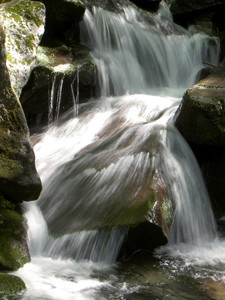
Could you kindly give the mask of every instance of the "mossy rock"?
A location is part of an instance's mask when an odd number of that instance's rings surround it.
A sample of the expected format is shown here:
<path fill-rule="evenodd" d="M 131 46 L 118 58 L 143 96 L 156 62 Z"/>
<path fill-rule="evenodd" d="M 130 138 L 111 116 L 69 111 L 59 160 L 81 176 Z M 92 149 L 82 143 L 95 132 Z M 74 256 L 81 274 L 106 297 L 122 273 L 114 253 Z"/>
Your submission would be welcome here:
<path fill-rule="evenodd" d="M 33 130 L 38 126 L 44 126 L 54 121 L 66 111 L 70 108 L 74 107 L 76 100 L 80 103 L 87 101 L 92 97 L 96 95 L 96 86 L 95 77 L 96 67 L 88 49 L 82 46 L 71 47 L 63 46 L 54 48 L 44 47 L 39 47 L 38 54 L 38 65 L 33 71 L 27 84 L 24 88 L 21 95 L 21 101 L 29 126 Z M 58 99 L 60 102 L 60 108 L 57 107 Z M 49 102 L 51 98 L 51 108 Z M 58 98 L 60 94 L 60 100 Z"/>
<path fill-rule="evenodd" d="M 7 66 L 9 70 L 10 78 L 13 88 L 17 95 L 20 95 L 22 88 L 28 79 L 31 71 L 36 63 L 36 49 L 39 44 L 44 31 L 45 17 L 45 8 L 43 4 L 39 2 L 21 0 L 19 1 L 13 1 L 0 5 L 0 20 L 6 36 L 6 40 Z"/>
<path fill-rule="evenodd" d="M 176 126 L 187 141 L 195 144 L 220 146 L 225 144 L 225 72 L 225 68 L 223 67 L 217 69 L 209 76 L 203 79 L 191 88 L 186 91 L 182 102 L 178 112 L 178 116 L 176 122 L 175 121 Z"/>
<path fill-rule="evenodd" d="M 0 299 L 4 299 L 1 297 L 11 295 L 9 294 L 13 294 L 24 291 L 26 288 L 25 283 L 19 277 L 12 275 L 4 273 L 0 273 L 0 295 Z"/>
<path fill-rule="evenodd" d="M 8 71 L 6 64 L 6 56 L 4 46 L 5 37 L 2 29 L 0 27 L 0 70 L 1 68 L 0 77 L 0 191 L 10 199 L 20 202 L 27 200 L 36 200 L 41 190 L 41 183 L 35 167 L 34 158 L 34 153 L 29 140 L 29 132 L 26 121 L 25 116 L 18 98 L 12 89 Z"/>
<path fill-rule="evenodd" d="M 14 271 L 20 268 L 26 263 L 30 261 L 30 258 L 27 246 L 26 239 L 26 228 L 24 218 L 21 210 L 18 204 L 10 202 L 0 195 L 0 270 L 7 270 Z"/>

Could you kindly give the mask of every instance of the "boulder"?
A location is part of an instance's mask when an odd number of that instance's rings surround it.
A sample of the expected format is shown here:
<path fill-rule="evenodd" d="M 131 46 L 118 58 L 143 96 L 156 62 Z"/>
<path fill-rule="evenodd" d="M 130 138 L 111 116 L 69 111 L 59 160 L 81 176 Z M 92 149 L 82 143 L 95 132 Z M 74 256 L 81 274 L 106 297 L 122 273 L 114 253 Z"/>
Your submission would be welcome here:
<path fill-rule="evenodd" d="M 4 273 L 0 273 L 0 296 L 2 300 L 3 298 L 1 297 L 16 293 L 21 292 L 26 289 L 25 283 L 19 277 L 12 275 L 11 275 Z"/>
<path fill-rule="evenodd" d="M 50 232 L 54 236 L 61 236 L 65 234 L 78 231 L 125 226 L 133 226 L 150 219 L 152 223 L 160 227 L 166 236 L 173 217 L 173 205 L 166 201 L 170 201 L 167 196 L 166 186 L 154 175 L 155 170 L 152 164 L 155 148 L 157 144 L 157 136 L 160 132 L 159 128 L 152 130 L 151 134 L 147 140 L 136 144 L 132 144 L 132 139 L 139 134 L 138 127 L 129 132 L 130 136 L 126 136 L 126 141 L 120 142 L 124 139 L 122 121 L 116 117 L 98 134 L 99 140 L 89 145 L 85 148 L 71 160 L 59 167 L 50 174 L 44 185 L 38 203 L 42 211 Z M 112 147 L 118 142 L 119 146 L 117 147 Z"/>
<path fill-rule="evenodd" d="M 22 108 L 18 99 L 12 88 L 6 63 L 6 56 L 4 47 L 5 37 L 2 29 L 0 28 L 0 89 L 0 192 L 5 195 L 11 200 L 19 202 L 37 199 L 41 190 L 41 183 L 35 168 L 34 155 L 30 142 L 28 129 L 25 117 Z"/>
<path fill-rule="evenodd" d="M 186 91 L 181 104 L 175 124 L 178 129 L 188 142 L 201 145 L 212 145 L 217 146 L 225 144 L 225 68 L 223 67 L 216 68 L 214 72 L 207 77 L 203 79 L 191 88 Z"/>
<path fill-rule="evenodd" d="M 64 46 L 54 48 L 44 47 L 39 47 L 38 52 L 38 66 L 33 71 L 27 84 L 23 89 L 20 100 L 28 122 L 28 124 L 31 130 L 44 126 L 54 121 L 57 121 L 62 114 L 72 106 L 76 114 L 76 104 L 86 101 L 96 95 L 96 81 L 95 79 L 96 67 L 88 49 L 82 46 L 78 46 L 71 48 L 64 45 Z"/>
<path fill-rule="evenodd" d="M 14 271 L 22 267 L 26 263 L 30 261 L 30 257 L 28 251 L 26 240 L 26 228 L 23 216 L 20 208 L 18 204 L 10 202 L 0 195 L 0 270 L 5 271 Z M 1 284 L 1 278 L 0 280 L 0 286 Z"/>
<path fill-rule="evenodd" d="M 9 71 L 10 79 L 13 88 L 18 97 L 19 96 L 22 88 L 28 80 L 30 73 L 36 62 L 36 50 L 44 31 L 45 17 L 45 8 L 43 4 L 39 2 L 22 0 L 18 1 L 14 1 L 0 4 L 0 22 L 4 30 L 6 38 L 5 42 L 7 62 L 7 66 Z"/>
<path fill-rule="evenodd" d="M 198 161 L 201 168 L 216 216 L 221 218 L 225 213 L 224 195 L 225 191 L 224 185 L 225 175 L 225 158 L 224 154 L 225 146 L 225 68 L 222 64 L 220 67 L 214 68 L 208 76 L 201 80 L 191 88 L 187 90 L 183 98 L 181 105 L 177 114 L 177 118 L 175 124 L 181 133 L 189 143 Z"/>

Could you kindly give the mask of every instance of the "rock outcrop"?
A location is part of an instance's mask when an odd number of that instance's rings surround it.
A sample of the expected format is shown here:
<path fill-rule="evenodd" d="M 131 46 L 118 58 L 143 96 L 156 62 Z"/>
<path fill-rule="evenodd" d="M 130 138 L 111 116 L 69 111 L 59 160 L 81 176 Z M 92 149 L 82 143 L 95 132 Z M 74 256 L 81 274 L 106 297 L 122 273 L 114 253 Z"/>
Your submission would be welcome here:
<path fill-rule="evenodd" d="M 224 154 L 225 144 L 225 67 L 221 66 L 214 69 L 210 75 L 200 81 L 191 88 L 186 91 L 181 106 L 179 110 L 177 119 L 175 124 L 181 133 L 190 144 L 197 158 L 202 170 L 211 199 L 217 216 L 221 217 L 225 212 L 224 196 L 225 190 L 223 182 L 225 181 L 225 158 Z"/>
<path fill-rule="evenodd" d="M 54 121 L 57 121 L 62 114 L 70 108 L 74 107 L 74 113 L 76 113 L 76 105 L 88 100 L 96 95 L 96 81 L 95 79 L 96 67 L 88 49 L 79 45 L 71 48 L 64 45 L 62 46 L 53 48 L 45 47 L 39 47 L 37 59 L 38 59 L 38 65 L 33 71 L 27 84 L 23 90 L 20 98 L 28 123 L 29 127 L 33 130 L 38 127 L 42 127 Z"/>
<path fill-rule="evenodd" d="M 26 263 L 30 261 L 30 258 L 27 246 L 26 239 L 26 228 L 24 220 L 21 209 L 18 204 L 10 202 L 0 195 L 0 271 L 14 271 L 20 268 Z"/>
<path fill-rule="evenodd" d="M 191 88 L 187 90 L 183 98 L 183 100 L 179 115 L 176 121 L 176 126 L 188 142 L 201 145 L 212 145 L 217 146 L 225 144 L 225 72 L 225 68 L 222 67 L 215 70 L 212 74 L 198 82 L 198 83 Z"/>
<path fill-rule="evenodd" d="M 22 88 L 26 83 L 30 75 L 32 69 L 36 63 L 36 49 L 39 44 L 44 31 L 45 17 L 45 8 L 43 4 L 39 2 L 21 0 L 19 1 L 13 1 L 1 4 L 0 5 L 0 23 L 4 30 L 6 38 L 5 39 L 6 54 L 7 60 L 7 65 L 9 72 L 10 80 L 15 93 L 19 96 Z"/>
<path fill-rule="evenodd" d="M 0 45 L 1 49 L 0 54 L 0 117 L 0 179 L 0 192 L 13 201 L 19 202 L 33 200 L 37 198 L 41 190 L 41 183 L 35 168 L 35 160 L 34 155 L 29 138 L 29 132 L 24 114 L 20 103 L 12 88 L 6 63 L 6 56 L 4 46 L 5 37 L 3 30 L 0 30 Z"/>

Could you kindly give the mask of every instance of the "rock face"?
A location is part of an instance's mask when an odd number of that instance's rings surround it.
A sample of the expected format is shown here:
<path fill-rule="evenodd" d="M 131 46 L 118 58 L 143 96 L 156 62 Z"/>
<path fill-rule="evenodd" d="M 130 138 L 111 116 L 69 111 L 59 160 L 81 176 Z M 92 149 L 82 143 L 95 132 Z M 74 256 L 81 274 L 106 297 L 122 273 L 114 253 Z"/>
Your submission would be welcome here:
<path fill-rule="evenodd" d="M 37 174 L 34 162 L 34 155 L 29 138 L 29 133 L 24 114 L 18 99 L 11 86 L 8 71 L 6 65 L 6 58 L 4 46 L 5 37 L 3 31 L 0 29 L 0 45 L 1 49 L 0 54 L 0 117 L 1 115 L 0 122 L 0 192 L 12 200 L 19 202 L 37 199 L 41 189 L 41 185 L 40 180 Z"/>
<path fill-rule="evenodd" d="M 39 65 L 33 71 L 27 84 L 23 89 L 20 100 L 22 104 L 29 126 L 33 130 L 40 125 L 42 126 L 57 120 L 65 111 L 72 107 L 76 114 L 76 104 L 86 101 L 96 94 L 96 86 L 95 77 L 96 67 L 88 50 L 80 45 L 74 48 L 64 46 L 54 48 L 44 47 L 39 47 L 38 52 L 38 61 Z"/>
<path fill-rule="evenodd" d="M 7 200 L 0 194 L 0 270 L 3 271 L 9 270 L 10 271 L 14 271 L 21 267 L 30 260 L 30 258 L 26 242 L 26 230 L 24 224 L 24 219 L 20 208 L 18 204 L 15 204 Z"/>
<path fill-rule="evenodd" d="M 26 287 L 24 283 L 19 277 L 12 275 L 11 275 L 4 273 L 0 273 L 0 297 L 15 293 L 20 292 L 26 289 Z"/>
<path fill-rule="evenodd" d="M 184 96 L 181 108 L 176 122 L 176 126 L 187 141 L 195 144 L 206 145 L 213 145 L 217 146 L 225 144 L 225 72 L 225 68 L 222 67 L 215 70 L 211 75 L 200 81 L 190 89 L 187 90 Z"/>
<path fill-rule="evenodd" d="M 190 89 L 188 90 L 184 96 L 176 122 L 176 126 L 191 146 L 197 158 L 203 173 L 206 183 L 214 208 L 215 214 L 219 217 L 224 216 L 225 210 L 224 198 L 225 188 L 223 183 L 225 180 L 225 158 L 224 154 L 225 144 L 225 67 L 221 66 L 214 69 L 213 73 L 200 81 Z"/>
<path fill-rule="evenodd" d="M 36 62 L 36 49 L 40 41 L 44 31 L 45 17 L 45 8 L 43 4 L 39 2 L 22 0 L 20 1 L 14 1 L 6 3 L 0 5 L 0 21 L 5 33 L 6 38 L 5 42 L 6 46 L 7 66 L 9 71 L 10 79 L 13 88 L 16 94 L 19 96 L 22 88 L 29 78 L 30 73 Z"/>

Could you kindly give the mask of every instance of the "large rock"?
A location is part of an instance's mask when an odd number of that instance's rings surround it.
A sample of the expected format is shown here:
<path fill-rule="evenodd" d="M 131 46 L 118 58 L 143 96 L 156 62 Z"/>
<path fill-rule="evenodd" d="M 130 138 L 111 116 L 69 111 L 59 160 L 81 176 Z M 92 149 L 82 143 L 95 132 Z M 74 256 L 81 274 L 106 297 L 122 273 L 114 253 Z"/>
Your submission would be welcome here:
<path fill-rule="evenodd" d="M 78 23 L 82 20 L 85 10 L 85 6 L 83 2 L 79 0 L 40 0 L 45 4 L 46 10 L 46 23 L 45 32 L 43 38 L 43 43 L 46 45 L 59 45 L 62 43 L 78 40 L 79 38 L 79 28 Z"/>
<path fill-rule="evenodd" d="M 217 146 L 225 144 L 225 67 L 219 67 L 212 74 L 198 82 L 198 83 L 191 88 L 187 90 L 184 96 L 176 122 L 176 126 L 188 142 L 201 145 L 212 145 Z"/>
<path fill-rule="evenodd" d="M 12 86 L 17 95 L 20 95 L 22 88 L 29 78 L 30 73 L 36 62 L 36 49 L 39 44 L 44 31 L 45 17 L 45 8 L 43 4 L 39 2 L 20 0 L 0 4 L 0 21 L 6 36 L 6 42 L 5 40 L 7 59 L 7 66 L 9 70 L 9 73 Z"/>
<path fill-rule="evenodd" d="M 151 211 L 151 222 L 159 226 L 166 236 L 173 217 L 173 205 L 165 203 L 170 201 L 167 196 L 166 186 L 162 185 L 159 179 L 154 176 L 154 168 L 152 165 L 152 161 L 157 143 L 157 136 L 160 132 L 159 127 L 152 131 L 148 139 L 136 144 L 132 144 L 132 138 L 139 133 L 138 128 L 134 128 L 134 131 L 130 132 L 130 138 L 120 143 L 118 141 L 124 140 L 123 131 L 120 126 L 123 120 L 116 116 L 98 135 L 100 139 L 90 145 L 84 149 L 71 160 L 59 167 L 51 174 L 44 184 L 43 189 L 38 201 L 50 231 L 52 235 L 59 236 L 77 231 L 135 225 L 149 219 L 149 212 Z M 115 148 L 117 141 L 119 145 Z"/>
<path fill-rule="evenodd" d="M 24 219 L 20 208 L 18 204 L 15 204 L 7 200 L 0 194 L 0 270 L 9 271 L 14 271 L 20 268 L 26 263 L 30 261 L 30 258 L 26 242 L 26 229 Z"/>
<path fill-rule="evenodd" d="M 20 100 L 22 104 L 28 123 L 29 127 L 34 130 L 37 127 L 46 125 L 54 121 L 57 121 L 62 114 L 67 110 L 73 106 L 74 110 L 72 113 L 76 113 L 76 104 L 86 101 L 96 95 L 96 81 L 95 79 L 96 67 L 90 53 L 85 47 L 79 46 L 71 48 L 64 46 L 53 48 L 43 47 L 39 47 L 38 54 L 38 60 L 39 64 L 33 71 L 27 84 L 23 89 Z"/>
<path fill-rule="evenodd" d="M 0 29 L 0 90 L 0 192 L 5 195 L 11 200 L 21 202 L 24 200 L 32 200 L 37 199 L 41 189 L 41 183 L 36 171 L 34 160 L 34 155 L 29 138 L 29 133 L 24 114 L 18 99 L 12 88 L 6 63 L 6 56 L 4 46 L 5 39 L 3 31 Z"/>
<path fill-rule="evenodd" d="M 1 299 L 6 299 L 1 297 L 24 291 L 26 288 L 25 283 L 19 277 L 12 275 L 11 275 L 4 273 L 0 273 L 0 295 Z"/>
<path fill-rule="evenodd" d="M 216 216 L 221 218 L 225 213 L 224 195 L 225 191 L 224 185 L 225 177 L 225 158 L 224 154 L 225 144 L 225 66 L 220 66 L 213 71 L 209 76 L 200 81 L 185 93 L 178 115 L 177 119 L 175 124 L 181 133 L 190 144 L 202 170 L 203 174 Z"/>

